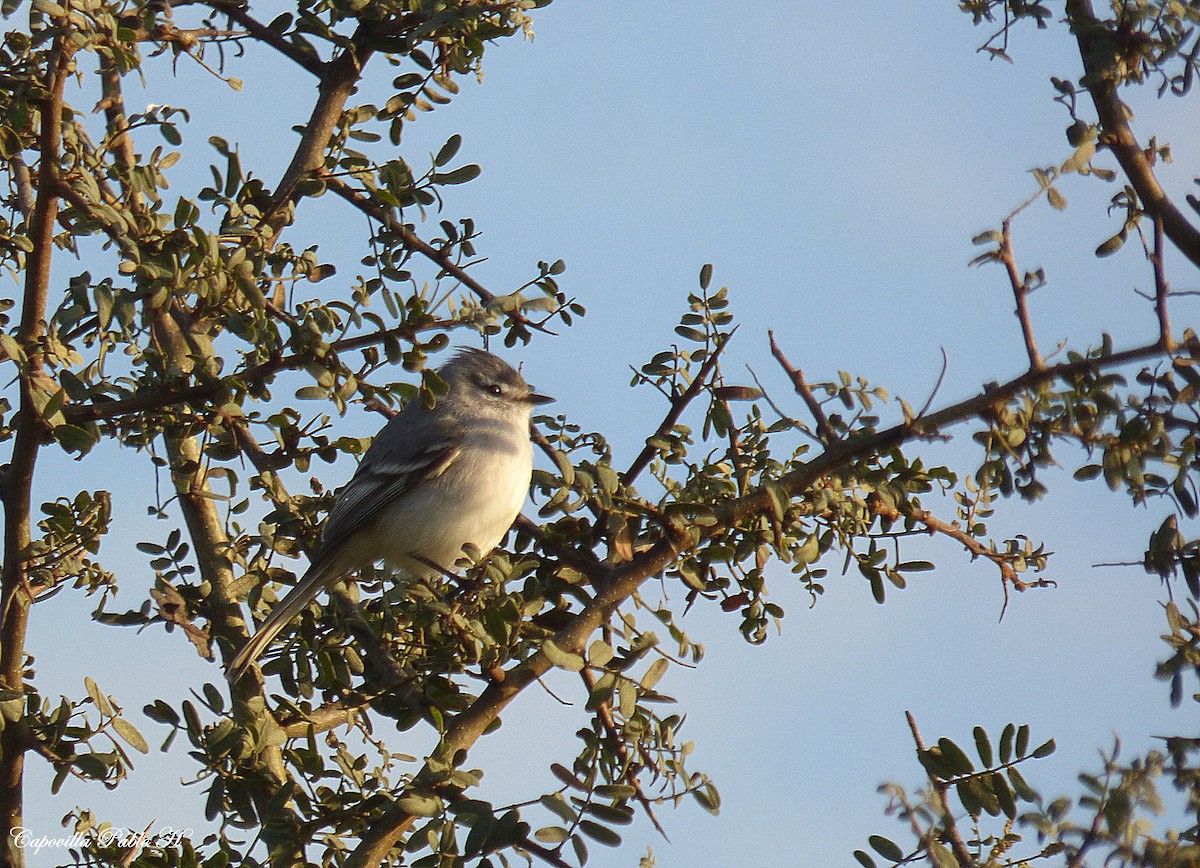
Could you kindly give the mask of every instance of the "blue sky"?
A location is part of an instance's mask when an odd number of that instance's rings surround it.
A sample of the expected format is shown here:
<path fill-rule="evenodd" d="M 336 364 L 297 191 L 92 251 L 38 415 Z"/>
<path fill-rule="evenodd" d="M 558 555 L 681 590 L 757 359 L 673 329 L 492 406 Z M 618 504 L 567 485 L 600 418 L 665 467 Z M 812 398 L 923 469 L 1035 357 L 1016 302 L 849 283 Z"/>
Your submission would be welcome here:
<path fill-rule="evenodd" d="M 455 102 L 410 126 L 401 149 L 414 163 L 457 131 L 465 137 L 460 159 L 484 166 L 479 180 L 452 191 L 448 215 L 473 217 L 484 233 L 477 277 L 499 293 L 527 280 L 537 260 L 566 259 L 563 286 L 590 311 L 576 329 L 505 354 L 576 423 L 608 434 L 627 463 L 663 411 L 660 397 L 628 389 L 629 369 L 668 344 L 701 264 L 711 262 L 742 324 L 725 364 L 728 377 L 752 365 L 777 402 L 802 415 L 767 350 L 767 328 L 814 382 L 849 371 L 921 405 L 937 379 L 944 349 L 950 362 L 939 404 L 1020 372 L 1024 358 L 1010 292 L 1000 268 L 968 269 L 973 234 L 994 226 L 1035 188 L 1027 170 L 1067 158 L 1066 113 L 1053 103 L 1049 76 L 1078 77 L 1078 58 L 1062 35 L 1022 30 L 1011 48 L 1017 63 L 990 62 L 974 48 L 987 37 L 951 4 L 873 3 L 837 14 L 825 3 L 761 2 L 744 7 L 647 2 L 598 5 L 561 1 L 535 15 L 535 41 L 510 40 L 489 50 L 483 83 L 467 82 Z M 1009 721 L 1031 724 L 1035 740 L 1055 736 L 1060 750 L 1027 777 L 1048 796 L 1073 791 L 1076 771 L 1096 768 L 1117 731 L 1132 752 L 1186 723 L 1150 674 L 1161 653 L 1161 588 L 1138 568 L 1094 568 L 1095 562 L 1136 561 L 1163 514 L 1069 479 L 1082 458 L 1066 453 L 1049 500 L 1038 505 L 1004 504 L 991 527 L 998 540 L 1024 531 L 1056 553 L 1048 573 L 1059 587 L 1015 597 L 998 623 L 1002 597 L 996 571 L 947 545 L 932 548 L 942 566 L 877 607 L 864 580 L 832 564 L 827 596 L 814 607 L 782 568 L 772 575 L 772 595 L 787 611 L 782 633 L 758 648 L 741 642 L 735 616 L 697 608 L 685 624 L 709 654 L 697 671 L 672 670 L 661 686 L 689 716 L 682 735 L 697 742 L 692 765 L 711 774 L 724 796 L 721 817 L 712 818 L 690 802 L 660 811 L 670 844 L 641 819 L 626 832 L 626 849 L 593 848 L 593 865 L 632 865 L 651 846 L 660 865 L 845 864 L 870 833 L 902 834 L 874 789 L 884 780 L 921 781 L 903 711 L 912 710 L 928 738 L 947 735 L 967 745 L 975 723 L 995 734 Z M 1014 224 L 1020 266 L 1046 268 L 1050 282 L 1032 301 L 1044 352 L 1064 341 L 1079 349 L 1111 330 L 1119 347 L 1153 336 L 1153 312 L 1132 290 L 1150 286 L 1150 272 L 1133 246 L 1107 261 L 1091 253 L 1118 225 L 1103 210 L 1116 186 L 1073 176 L 1061 185 L 1071 204 L 1062 215 L 1039 202 Z M 91 608 L 69 591 L 35 609 L 30 638 L 44 694 L 82 693 L 81 651 L 112 670 L 98 677 L 153 742 L 159 730 L 136 711 L 153 695 L 182 698 L 219 672 L 193 657 L 180 637 L 80 628 L 76 646 L 63 649 L 60 626 Z M 316 92 L 300 73 L 254 54 L 246 63 L 240 95 L 185 67 L 178 82 L 126 98 L 193 108 L 181 172 L 206 173 L 205 136 L 217 132 L 239 145 L 245 165 L 271 184 Z M 571 757 L 583 710 L 531 693 L 506 714 L 503 730 L 481 743 L 471 763 L 487 771 L 485 798 L 523 797 L 553 786 L 547 763 Z M 152 755 L 115 796 L 72 785 L 50 802 L 34 770 L 29 826 L 50 828 L 74 804 L 95 805 L 116 822 L 200 827 L 203 794 L 178 783 L 188 769 L 178 745 L 165 765 Z M 124 573 L 123 602 L 137 605 L 151 576 L 133 541 L 166 535 L 163 527 L 135 521 L 145 497 L 132 456 L 125 456 L 118 505 L 133 520 L 105 552 Z M 1137 101 L 1139 130 L 1171 142 L 1177 159 L 1162 177 L 1182 197 L 1200 155 L 1175 102 Z M 323 220 L 299 226 L 293 244 L 318 243 L 346 279 L 355 273 L 362 224 L 322 201 Z M 90 460 L 48 466 L 47 495 L 68 471 L 113 487 L 112 465 Z M 969 442 L 929 449 L 930 458 L 969 469 Z M 350 474 L 341 467 L 318 469 L 335 486 Z M 1179 308 L 1177 327 L 1195 322 L 1195 308 Z M 420 744 L 404 735 L 395 748 L 419 754 Z M 1176 285 L 1195 280 L 1176 262 Z"/>

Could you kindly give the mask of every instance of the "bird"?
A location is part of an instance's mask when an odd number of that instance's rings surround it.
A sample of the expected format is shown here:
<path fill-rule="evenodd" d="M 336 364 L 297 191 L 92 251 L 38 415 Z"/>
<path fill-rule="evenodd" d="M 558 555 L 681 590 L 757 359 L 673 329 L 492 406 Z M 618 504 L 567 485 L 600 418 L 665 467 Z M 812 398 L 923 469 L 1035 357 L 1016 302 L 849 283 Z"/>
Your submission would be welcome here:
<path fill-rule="evenodd" d="M 294 588 L 277 603 L 227 667 L 227 677 L 234 683 L 263 653 L 284 626 L 297 616 L 320 591 L 356 570 L 381 561 L 417 580 L 451 572 L 468 546 L 481 558 L 498 545 L 516 518 L 528 494 L 532 471 L 531 416 L 534 407 L 554 399 L 535 393 L 520 373 L 498 356 L 480 349 L 462 349 L 436 371 L 449 388 L 431 407 L 412 399 L 379 432 L 349 482 L 340 490 L 307 569 Z"/>

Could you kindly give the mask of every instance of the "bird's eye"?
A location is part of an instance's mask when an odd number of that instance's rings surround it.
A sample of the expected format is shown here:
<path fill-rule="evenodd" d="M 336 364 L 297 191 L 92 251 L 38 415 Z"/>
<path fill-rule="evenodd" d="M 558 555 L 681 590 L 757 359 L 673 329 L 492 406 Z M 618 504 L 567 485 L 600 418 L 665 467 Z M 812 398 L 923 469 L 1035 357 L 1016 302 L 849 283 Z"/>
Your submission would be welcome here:
<path fill-rule="evenodd" d="M 498 397 L 502 396 L 504 392 L 503 387 L 498 384 L 491 384 L 486 387 L 487 392 L 492 395 Z"/>

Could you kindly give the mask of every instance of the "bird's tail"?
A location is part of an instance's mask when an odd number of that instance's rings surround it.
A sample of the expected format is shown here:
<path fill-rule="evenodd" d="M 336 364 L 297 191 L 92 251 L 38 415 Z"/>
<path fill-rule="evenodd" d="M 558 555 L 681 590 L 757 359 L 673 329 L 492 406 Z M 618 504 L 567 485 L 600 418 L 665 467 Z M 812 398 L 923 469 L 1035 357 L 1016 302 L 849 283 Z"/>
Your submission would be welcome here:
<path fill-rule="evenodd" d="M 310 566 L 297 585 L 280 601 L 276 604 L 254 634 L 239 651 L 226 670 L 227 679 L 232 683 L 236 682 L 262 654 L 282 629 L 301 612 L 331 578 L 328 564 L 317 563 Z"/>

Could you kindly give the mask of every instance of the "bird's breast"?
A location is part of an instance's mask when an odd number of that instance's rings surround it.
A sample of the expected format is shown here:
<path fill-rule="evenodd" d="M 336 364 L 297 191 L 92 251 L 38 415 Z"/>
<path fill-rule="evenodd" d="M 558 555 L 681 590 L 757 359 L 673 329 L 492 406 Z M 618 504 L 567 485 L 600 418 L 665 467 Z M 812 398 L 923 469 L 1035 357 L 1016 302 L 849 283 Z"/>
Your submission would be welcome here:
<path fill-rule="evenodd" d="M 441 474 L 425 481 L 399 498 L 393 508 L 383 510 L 373 535 L 379 546 L 380 558 L 392 565 L 427 574 L 435 572 L 419 561 L 432 561 L 448 571 L 454 571 L 456 562 L 464 556 L 462 547 L 469 544 L 485 555 L 501 541 L 525 502 L 530 482 L 532 459 L 529 442 L 502 441 L 498 438 L 481 444 L 469 444 Z"/>

